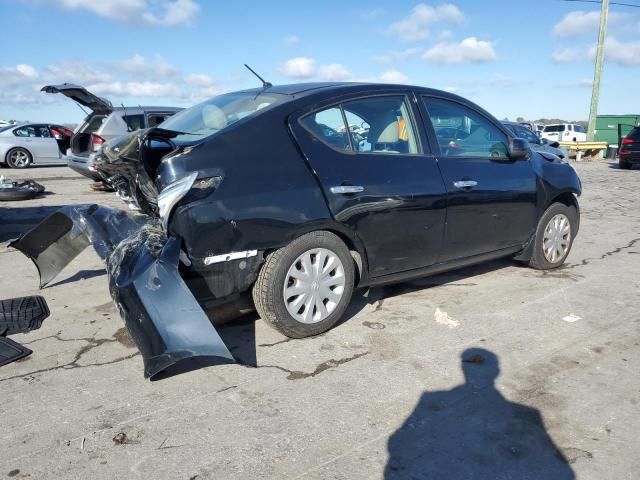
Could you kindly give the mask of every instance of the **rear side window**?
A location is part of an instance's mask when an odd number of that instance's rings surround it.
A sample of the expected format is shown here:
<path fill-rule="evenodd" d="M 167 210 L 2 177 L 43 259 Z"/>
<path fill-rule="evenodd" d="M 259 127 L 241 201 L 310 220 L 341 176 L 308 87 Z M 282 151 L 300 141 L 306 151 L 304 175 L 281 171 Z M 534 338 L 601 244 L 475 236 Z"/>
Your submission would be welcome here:
<path fill-rule="evenodd" d="M 34 126 L 25 126 L 14 130 L 14 132 L 13 132 L 15 136 L 20 137 L 39 137 L 41 136 L 39 130 Z"/>
<path fill-rule="evenodd" d="M 85 126 L 79 130 L 79 132 L 86 133 L 94 133 L 99 130 L 102 125 L 107 117 L 103 115 L 92 114 L 85 119 Z"/>
<path fill-rule="evenodd" d="M 423 97 L 424 102 L 428 112 L 443 156 L 448 157 L 477 157 L 508 158 L 508 137 L 488 119 L 470 108 L 456 102 L 439 98 Z"/>
<path fill-rule="evenodd" d="M 365 98 L 344 103 L 303 117 L 301 123 L 317 138 L 332 147 L 341 150 L 363 153 L 410 154 L 419 154 L 419 149 L 416 134 L 407 103 L 403 95 Z"/>
<path fill-rule="evenodd" d="M 548 125 L 544 127 L 544 132 L 562 132 L 565 130 L 565 126 L 563 125 Z"/>
<path fill-rule="evenodd" d="M 135 115 L 126 115 L 122 117 L 125 122 L 129 131 L 133 131 L 138 130 L 144 128 L 144 114 L 137 114 Z"/>
<path fill-rule="evenodd" d="M 172 115 L 171 113 L 149 113 L 147 116 L 147 124 L 148 128 L 155 127 L 164 121 L 164 120 Z"/>
<path fill-rule="evenodd" d="M 634 139 L 640 139 L 640 127 L 636 127 L 632 129 L 627 136 L 627 138 Z"/>
<path fill-rule="evenodd" d="M 347 130 L 342 111 L 340 107 L 333 107 L 328 109 L 317 112 L 307 116 L 302 119 L 302 124 L 317 138 L 332 147 L 341 150 L 351 150 L 350 142 L 347 134 Z"/>

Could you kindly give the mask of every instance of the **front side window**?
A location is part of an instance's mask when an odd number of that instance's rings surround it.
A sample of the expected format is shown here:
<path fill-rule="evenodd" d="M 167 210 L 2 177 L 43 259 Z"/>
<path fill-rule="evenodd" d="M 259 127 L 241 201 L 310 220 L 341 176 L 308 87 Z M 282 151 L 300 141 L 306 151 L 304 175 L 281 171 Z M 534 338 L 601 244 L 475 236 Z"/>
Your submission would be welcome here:
<path fill-rule="evenodd" d="M 485 117 L 473 110 L 459 103 L 444 99 L 423 97 L 424 102 L 428 112 L 443 156 L 450 157 L 477 157 L 508 158 L 508 137 Z"/>
<path fill-rule="evenodd" d="M 574 131 L 580 133 L 584 133 L 585 131 L 583 127 L 579 125 L 575 125 L 574 127 Z"/>
<path fill-rule="evenodd" d="M 365 98 L 346 102 L 318 112 L 313 113 L 302 118 L 301 123 L 317 138 L 332 147 L 341 150 L 348 150 L 360 153 L 409 154 L 419 153 L 416 134 L 404 95 L 384 96 Z"/>

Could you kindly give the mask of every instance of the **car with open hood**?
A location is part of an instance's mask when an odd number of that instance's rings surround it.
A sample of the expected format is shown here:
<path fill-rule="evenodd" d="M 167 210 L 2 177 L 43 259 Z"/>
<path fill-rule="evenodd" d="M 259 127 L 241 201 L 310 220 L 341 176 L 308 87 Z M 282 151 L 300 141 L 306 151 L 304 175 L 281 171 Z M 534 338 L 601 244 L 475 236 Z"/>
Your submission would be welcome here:
<path fill-rule="evenodd" d="M 125 133 L 156 126 L 181 109 L 174 107 L 150 106 L 114 107 L 109 100 L 97 96 L 78 85 L 67 83 L 56 85 L 46 85 L 40 90 L 47 93 L 59 93 L 68 97 L 79 105 L 92 111 L 76 129 L 66 151 L 66 162 L 70 168 L 84 176 L 96 180 L 100 180 L 100 176 L 96 171 L 93 162 L 95 156 L 105 142 Z"/>
<path fill-rule="evenodd" d="M 532 151 L 527 140 L 519 138 L 488 112 L 460 96 L 423 87 L 357 83 L 322 83 L 273 86 L 224 94 L 175 114 L 159 127 L 141 130 L 112 140 L 95 159 L 96 170 L 133 209 L 119 210 L 96 205 L 67 206 L 12 244 L 37 262 L 43 286 L 89 243 L 107 263 L 111 294 L 144 358 L 146 376 L 151 377 L 188 358 L 205 357 L 227 362 L 234 360 L 204 312 L 241 298 L 251 296 L 262 319 L 289 337 L 300 338 L 320 334 L 340 322 L 355 289 L 412 279 L 501 257 L 512 257 L 537 269 L 555 269 L 565 262 L 579 228 L 580 181 L 574 169 L 554 156 Z"/>

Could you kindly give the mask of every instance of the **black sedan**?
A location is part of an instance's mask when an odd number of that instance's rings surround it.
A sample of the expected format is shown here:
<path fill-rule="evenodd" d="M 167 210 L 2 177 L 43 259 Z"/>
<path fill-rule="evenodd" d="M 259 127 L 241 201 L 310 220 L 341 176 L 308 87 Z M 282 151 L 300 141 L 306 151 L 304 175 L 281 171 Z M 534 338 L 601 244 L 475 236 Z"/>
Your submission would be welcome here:
<path fill-rule="evenodd" d="M 619 152 L 618 151 L 619 167 L 622 169 L 631 169 L 634 164 L 640 164 L 640 127 L 634 127 L 629 133 L 621 142 Z"/>
<path fill-rule="evenodd" d="M 349 83 L 276 86 L 224 94 L 174 115 L 157 128 L 135 132 L 108 144 L 96 165 L 102 176 L 140 213 L 136 215 L 99 206 L 68 207 L 55 218 L 13 244 L 37 262 L 44 285 L 90 241 L 108 264 L 111 292 L 145 360 L 145 375 L 152 376 L 186 357 L 202 356 L 233 359 L 200 307 L 216 307 L 250 293 L 261 318 L 287 336 L 299 338 L 323 333 L 341 320 L 355 288 L 402 281 L 502 257 L 512 257 L 537 269 L 555 269 L 565 262 L 578 231 L 581 184 L 574 170 L 556 157 L 531 151 L 528 141 L 516 137 L 488 112 L 459 96 L 421 87 Z M 42 240 L 50 232 L 56 232 L 50 243 Z"/>

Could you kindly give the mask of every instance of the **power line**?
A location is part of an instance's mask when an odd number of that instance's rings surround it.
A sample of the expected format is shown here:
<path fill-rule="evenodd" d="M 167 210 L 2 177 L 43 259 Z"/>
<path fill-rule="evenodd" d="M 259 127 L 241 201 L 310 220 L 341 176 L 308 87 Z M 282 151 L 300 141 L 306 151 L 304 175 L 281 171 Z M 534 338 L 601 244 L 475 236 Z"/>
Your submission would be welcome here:
<path fill-rule="evenodd" d="M 564 0 L 562 1 L 569 2 L 591 3 L 602 4 L 602 0 Z M 640 4 L 618 3 L 620 2 L 610 2 L 610 5 L 626 6 L 629 7 L 640 8 Z"/>

